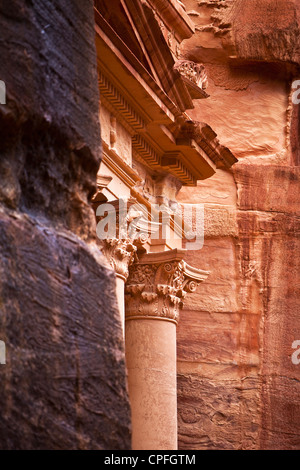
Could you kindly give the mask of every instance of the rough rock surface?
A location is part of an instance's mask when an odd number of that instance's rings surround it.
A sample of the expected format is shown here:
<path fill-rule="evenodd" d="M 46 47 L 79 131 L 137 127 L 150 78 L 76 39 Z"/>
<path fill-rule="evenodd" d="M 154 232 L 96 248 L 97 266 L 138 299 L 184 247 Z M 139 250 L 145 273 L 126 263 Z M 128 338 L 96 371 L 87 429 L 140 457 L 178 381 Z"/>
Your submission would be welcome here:
<path fill-rule="evenodd" d="M 94 191 L 101 154 L 98 115 L 98 99 L 94 29 L 93 2 L 59 0 L 55 2 L 14 0 L 0 3 L 1 50 L 3 65 L 0 79 L 6 82 L 7 104 L 0 107 L 0 337 L 6 344 L 6 365 L 0 365 L 0 449 L 130 449 L 130 414 L 126 385 L 124 353 L 120 323 L 116 302 L 114 278 L 94 240 L 95 222 L 89 200 Z"/>
<path fill-rule="evenodd" d="M 178 389 L 179 449 L 300 449 L 300 364 L 292 363 L 293 341 L 300 340 L 299 301 L 300 233 L 299 194 L 299 107 L 291 104 L 291 81 L 299 77 L 299 7 L 296 1 L 270 0 L 195 1 L 185 0 L 186 9 L 195 23 L 197 31 L 194 37 L 185 41 L 181 51 L 183 56 L 197 62 L 203 62 L 207 70 L 209 99 L 203 100 L 189 113 L 193 118 L 211 124 L 223 144 L 227 145 L 240 160 L 229 172 L 218 170 L 215 176 L 198 184 L 197 190 L 185 188 L 180 191 L 180 201 L 205 203 L 205 241 L 202 250 L 188 253 L 188 262 L 211 272 L 210 276 L 186 302 L 178 328 Z"/>

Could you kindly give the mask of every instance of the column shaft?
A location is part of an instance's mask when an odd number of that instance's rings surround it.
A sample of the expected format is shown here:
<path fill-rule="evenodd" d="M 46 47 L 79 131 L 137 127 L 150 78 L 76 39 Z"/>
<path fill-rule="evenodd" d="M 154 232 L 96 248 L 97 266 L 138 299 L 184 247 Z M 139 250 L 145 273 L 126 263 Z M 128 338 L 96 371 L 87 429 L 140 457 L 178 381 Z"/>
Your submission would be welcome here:
<path fill-rule="evenodd" d="M 155 319 L 140 318 L 126 321 L 126 329 L 125 338 L 129 393 L 132 412 L 132 449 L 137 450 L 177 450 L 177 401 L 176 378 L 176 326 L 174 322 Z"/>

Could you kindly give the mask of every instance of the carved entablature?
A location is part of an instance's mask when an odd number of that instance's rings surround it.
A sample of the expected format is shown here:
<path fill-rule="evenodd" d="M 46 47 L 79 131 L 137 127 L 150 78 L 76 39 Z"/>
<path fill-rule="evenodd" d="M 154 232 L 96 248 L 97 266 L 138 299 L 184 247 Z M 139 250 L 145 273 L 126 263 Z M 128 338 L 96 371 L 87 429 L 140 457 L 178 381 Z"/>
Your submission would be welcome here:
<path fill-rule="evenodd" d="M 101 99 L 109 110 L 116 112 L 123 125 L 127 128 L 129 132 L 133 135 L 137 132 L 144 131 L 146 127 L 147 123 L 134 108 L 123 95 L 107 76 L 99 68 L 98 73 L 98 83 Z"/>
<path fill-rule="evenodd" d="M 180 73 L 180 75 L 194 84 L 203 90 L 206 90 L 208 82 L 206 73 L 205 68 L 203 64 L 199 64 L 192 61 L 184 60 L 180 60 L 175 63 L 174 68 L 176 70 Z"/>
<path fill-rule="evenodd" d="M 170 251 L 158 253 L 149 253 L 141 256 L 139 260 L 131 264 L 129 271 L 129 275 L 125 289 L 126 313 L 126 320 L 142 317 L 159 319 L 171 321 L 177 323 L 179 319 L 179 315 L 186 294 L 195 291 L 199 283 L 206 279 L 209 273 L 189 266 L 183 259 L 185 251 L 176 249 Z"/>
<path fill-rule="evenodd" d="M 209 157 L 213 161 L 217 168 L 227 169 L 231 167 L 237 160 L 227 147 L 221 145 L 217 138 L 216 134 L 210 126 L 205 123 L 189 120 L 178 123 L 176 128 L 172 129 L 176 139 L 176 144 L 179 146 L 183 146 L 192 145 L 194 141 Z"/>

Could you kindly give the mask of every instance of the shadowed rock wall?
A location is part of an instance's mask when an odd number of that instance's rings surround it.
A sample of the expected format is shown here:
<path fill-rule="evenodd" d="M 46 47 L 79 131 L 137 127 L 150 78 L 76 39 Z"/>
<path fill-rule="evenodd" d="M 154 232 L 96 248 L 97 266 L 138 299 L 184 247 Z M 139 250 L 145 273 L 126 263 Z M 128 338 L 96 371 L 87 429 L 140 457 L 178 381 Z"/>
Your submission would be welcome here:
<path fill-rule="evenodd" d="M 95 190 L 96 176 L 101 157 L 96 62 L 94 43 L 93 1 L 13 1 L 0 3 L 1 55 L 2 65 L 0 79 L 6 83 L 7 104 L 0 107 L 0 339 L 6 343 L 6 365 L 0 365 L 0 449 L 130 449 L 130 416 L 126 385 L 124 355 L 120 322 L 116 305 L 115 281 L 95 243 L 95 219 L 88 201 Z"/>

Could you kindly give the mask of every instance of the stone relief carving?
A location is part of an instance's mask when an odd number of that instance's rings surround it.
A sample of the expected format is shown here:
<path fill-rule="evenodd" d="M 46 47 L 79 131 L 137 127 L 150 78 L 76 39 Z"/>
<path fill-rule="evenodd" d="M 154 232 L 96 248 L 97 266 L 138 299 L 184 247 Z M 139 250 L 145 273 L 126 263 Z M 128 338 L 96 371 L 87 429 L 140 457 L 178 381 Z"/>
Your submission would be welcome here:
<path fill-rule="evenodd" d="M 199 87 L 204 90 L 207 88 L 208 82 L 207 76 L 205 70 L 204 64 L 199 64 L 192 61 L 184 60 L 180 60 L 175 63 L 174 68 L 176 70 L 185 78 L 189 80 L 193 83 Z"/>
<path fill-rule="evenodd" d="M 154 252 L 150 255 L 144 255 L 143 260 L 154 258 L 153 263 L 140 264 L 138 260 L 129 267 L 129 275 L 125 289 L 126 311 L 126 319 L 139 316 L 153 317 L 165 319 L 178 323 L 180 311 L 183 305 L 183 300 L 187 294 L 195 291 L 199 283 L 208 277 L 208 273 L 191 267 L 181 259 L 177 259 L 166 262 L 160 259 L 164 257 L 164 253 L 159 253 L 156 261 Z"/>
<path fill-rule="evenodd" d="M 118 275 L 126 280 L 129 274 L 129 266 L 132 264 L 137 248 L 130 239 L 123 240 L 115 238 L 108 238 L 101 241 L 102 251 L 105 256 L 116 273 Z"/>
<path fill-rule="evenodd" d="M 99 240 L 103 253 L 118 276 L 122 277 L 125 281 L 129 274 L 128 268 L 134 261 L 136 253 L 145 251 L 143 245 L 149 240 L 151 227 L 144 219 L 144 214 L 140 211 L 136 209 L 136 200 L 127 200 L 123 199 L 125 203 L 124 208 L 120 207 L 119 200 L 113 201 L 109 203 L 115 211 L 116 219 L 116 236 Z"/>

